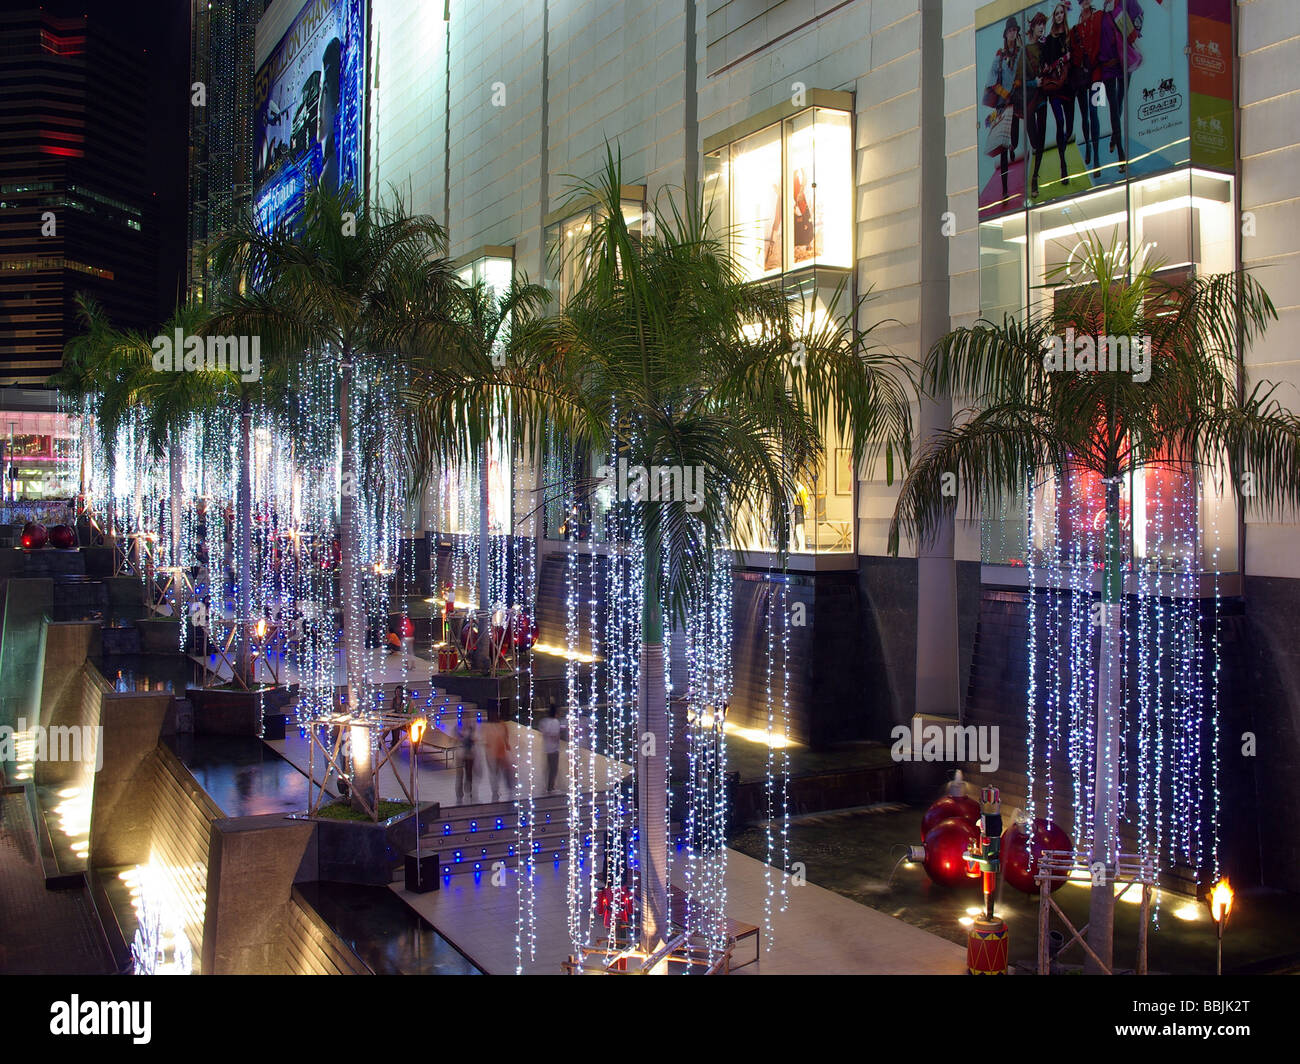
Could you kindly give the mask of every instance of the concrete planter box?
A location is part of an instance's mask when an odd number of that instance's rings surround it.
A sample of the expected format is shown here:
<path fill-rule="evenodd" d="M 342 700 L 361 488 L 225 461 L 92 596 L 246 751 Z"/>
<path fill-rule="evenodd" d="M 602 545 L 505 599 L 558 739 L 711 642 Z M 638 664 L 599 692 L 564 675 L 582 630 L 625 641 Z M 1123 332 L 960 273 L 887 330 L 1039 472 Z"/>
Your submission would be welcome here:
<path fill-rule="evenodd" d="M 264 714 L 269 716 L 278 715 L 297 692 L 289 686 L 250 691 L 211 688 L 189 690 L 188 696 L 194 707 L 194 734 L 262 736 Z"/>
<path fill-rule="evenodd" d="M 305 862 L 311 865 L 314 854 L 314 876 L 310 876 L 311 868 L 307 867 L 307 877 L 325 881 L 387 886 L 394 880 L 397 870 L 403 865 L 407 851 L 414 849 L 416 837 L 415 814 L 408 812 L 385 821 L 373 822 L 336 820 L 299 814 L 297 818 L 308 820 L 317 827 Z M 423 826 L 440 815 L 440 803 L 420 803 L 420 821 Z"/>
<path fill-rule="evenodd" d="M 133 622 L 139 633 L 140 651 L 144 653 L 177 653 L 180 643 L 180 621 L 163 617 L 144 617 Z"/>

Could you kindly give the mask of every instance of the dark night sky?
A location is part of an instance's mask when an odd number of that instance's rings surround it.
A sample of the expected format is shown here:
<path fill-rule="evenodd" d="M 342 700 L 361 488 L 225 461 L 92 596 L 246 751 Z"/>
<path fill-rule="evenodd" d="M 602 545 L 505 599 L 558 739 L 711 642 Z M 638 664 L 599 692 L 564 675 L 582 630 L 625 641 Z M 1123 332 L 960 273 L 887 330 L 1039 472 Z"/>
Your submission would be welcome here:
<path fill-rule="evenodd" d="M 142 170 L 150 184 L 142 192 L 156 195 L 159 211 L 160 235 L 159 320 L 171 314 L 183 285 L 185 255 L 189 100 L 189 0 L 0 0 L 0 10 L 29 10 L 36 7 L 61 15 L 88 15 L 92 21 L 108 21 L 119 36 L 147 51 L 156 60 L 148 65 L 152 75 L 148 97 L 153 103 L 148 120 L 150 143 L 145 147 L 151 164 Z"/>

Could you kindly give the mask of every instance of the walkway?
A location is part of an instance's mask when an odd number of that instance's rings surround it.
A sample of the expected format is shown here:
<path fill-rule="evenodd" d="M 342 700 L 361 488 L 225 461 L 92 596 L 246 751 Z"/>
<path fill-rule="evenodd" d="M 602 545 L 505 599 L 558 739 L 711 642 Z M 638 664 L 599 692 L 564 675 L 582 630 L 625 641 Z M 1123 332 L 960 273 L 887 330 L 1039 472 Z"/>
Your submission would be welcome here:
<path fill-rule="evenodd" d="M 21 793 L 0 794 L 0 975 L 100 975 L 112 973 L 112 967 L 92 905 L 84 889 L 47 890 L 26 800 Z"/>
<path fill-rule="evenodd" d="M 422 752 L 418 764 L 418 797 L 421 804 L 437 801 L 446 809 L 461 804 L 486 803 L 492 798 L 484 754 L 480 745 L 477 753 L 473 795 L 460 802 L 456 794 L 456 771 L 451 760 Z M 506 722 L 515 763 L 520 797 L 528 788 L 531 761 L 532 794 L 545 794 L 546 763 L 540 732 L 513 722 Z M 629 771 L 611 759 L 582 750 L 583 790 L 610 790 Z M 380 773 L 380 798 L 404 800 L 403 784 L 409 786 L 409 763 L 405 743 Z M 309 740 L 291 726 L 284 740 L 265 740 L 268 745 L 306 774 L 311 750 Z M 324 773 L 325 760 L 318 746 L 315 752 L 315 778 L 318 785 Z M 563 743 L 560 759 L 561 777 L 556 783 L 563 789 L 567 752 Z M 443 719 L 443 728 L 454 729 L 454 719 Z M 303 793 L 305 798 L 308 782 L 303 779 Z"/>
<path fill-rule="evenodd" d="M 745 967 L 735 974 L 965 974 L 965 948 L 815 885 L 786 888 L 789 900 L 786 913 L 774 913 L 772 947 L 763 951 L 760 965 Z M 457 876 L 440 890 L 422 895 L 410 894 L 397 882 L 392 890 L 489 975 L 515 972 L 519 921 L 518 875 L 511 869 L 502 887 L 492 886 L 486 875 L 478 885 L 469 877 Z M 567 927 L 567 864 L 539 869 L 535 882 L 535 958 L 523 964 L 524 974 L 555 974 L 571 950 Z M 763 927 L 765 887 L 763 863 L 727 850 L 728 917 Z M 740 964 L 752 954 L 748 940 L 737 948 L 736 959 Z"/>

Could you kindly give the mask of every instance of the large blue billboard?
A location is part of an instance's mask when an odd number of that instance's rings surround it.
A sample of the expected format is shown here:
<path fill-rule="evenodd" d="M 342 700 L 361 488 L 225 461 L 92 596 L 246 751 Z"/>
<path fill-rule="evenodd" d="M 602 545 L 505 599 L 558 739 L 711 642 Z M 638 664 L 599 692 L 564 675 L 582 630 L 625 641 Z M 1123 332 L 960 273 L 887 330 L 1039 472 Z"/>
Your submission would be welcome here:
<path fill-rule="evenodd" d="M 315 180 L 332 190 L 348 183 L 362 190 L 364 165 L 363 128 L 366 47 L 365 0 L 308 0 L 257 72 L 255 84 L 255 134 L 254 214 L 260 226 L 272 227 L 293 216 L 300 208 L 305 189 Z"/>

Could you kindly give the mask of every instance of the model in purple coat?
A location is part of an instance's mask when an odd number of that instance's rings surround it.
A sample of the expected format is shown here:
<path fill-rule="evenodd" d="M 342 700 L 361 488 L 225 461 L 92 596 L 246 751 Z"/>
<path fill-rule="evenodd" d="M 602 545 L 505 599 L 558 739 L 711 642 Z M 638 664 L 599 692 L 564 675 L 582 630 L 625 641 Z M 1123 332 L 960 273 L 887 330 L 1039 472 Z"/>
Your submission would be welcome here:
<path fill-rule="evenodd" d="M 1123 129 L 1123 108 L 1129 77 L 1141 61 L 1141 54 L 1134 45 L 1141 32 L 1143 13 L 1139 0 L 1106 0 L 1105 8 L 1102 12 L 1098 46 L 1098 67 L 1106 95 L 1111 124 L 1110 151 L 1120 159 L 1119 175 L 1126 173 L 1125 139 Z"/>

